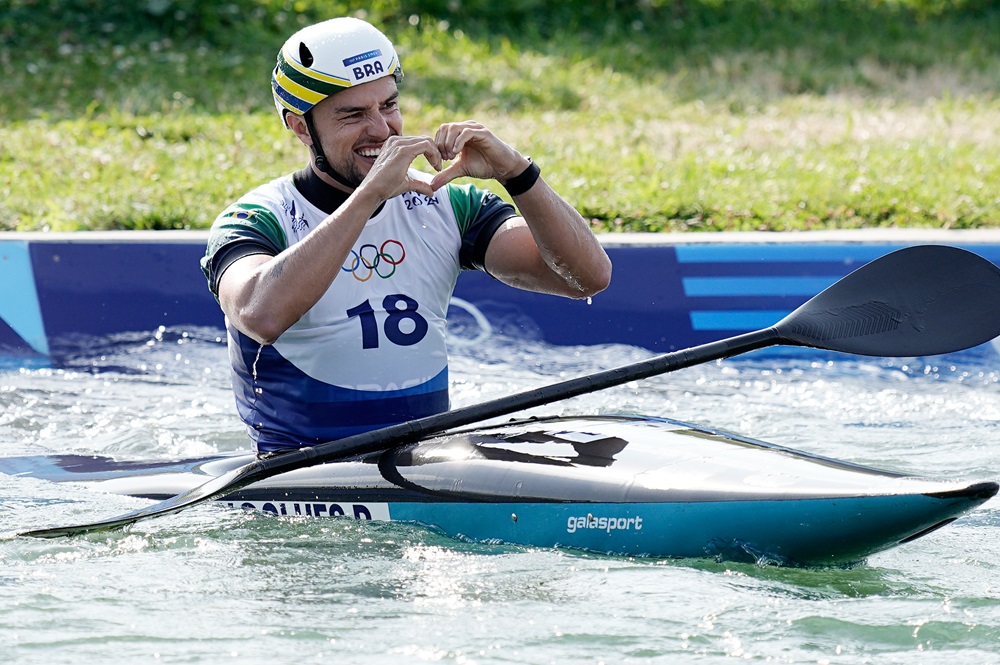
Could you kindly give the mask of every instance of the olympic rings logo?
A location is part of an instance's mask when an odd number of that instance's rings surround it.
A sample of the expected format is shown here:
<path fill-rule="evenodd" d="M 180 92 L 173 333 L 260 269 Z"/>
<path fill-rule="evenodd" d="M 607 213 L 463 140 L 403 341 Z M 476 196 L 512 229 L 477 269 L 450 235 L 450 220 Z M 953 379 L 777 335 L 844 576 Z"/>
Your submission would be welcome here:
<path fill-rule="evenodd" d="M 348 264 L 342 265 L 342 270 L 353 274 L 355 279 L 362 282 L 368 281 L 373 275 L 377 275 L 383 279 L 387 279 L 395 273 L 396 267 L 405 259 L 405 249 L 400 241 L 392 239 L 388 239 L 379 247 L 373 244 L 364 244 L 356 251 L 352 249 Z"/>

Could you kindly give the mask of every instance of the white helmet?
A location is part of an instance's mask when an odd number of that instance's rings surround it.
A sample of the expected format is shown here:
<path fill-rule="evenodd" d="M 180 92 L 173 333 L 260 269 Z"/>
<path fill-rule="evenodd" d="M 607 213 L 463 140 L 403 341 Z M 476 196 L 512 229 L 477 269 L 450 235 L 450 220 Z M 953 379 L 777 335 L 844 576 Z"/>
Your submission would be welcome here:
<path fill-rule="evenodd" d="M 343 17 L 328 20 L 302 29 L 288 39 L 277 56 L 277 64 L 272 73 L 272 90 L 277 111 L 287 129 L 288 124 L 285 118 L 287 112 L 303 115 L 328 96 L 347 88 L 391 75 L 399 82 L 402 78 L 402 71 L 395 49 L 386 36 L 369 23 L 355 18 Z"/>

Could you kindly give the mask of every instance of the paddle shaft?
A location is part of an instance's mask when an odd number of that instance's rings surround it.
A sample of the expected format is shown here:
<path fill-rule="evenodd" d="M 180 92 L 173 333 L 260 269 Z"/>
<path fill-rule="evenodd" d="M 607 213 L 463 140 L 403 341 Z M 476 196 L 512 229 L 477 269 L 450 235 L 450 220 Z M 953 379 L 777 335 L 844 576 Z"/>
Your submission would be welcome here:
<path fill-rule="evenodd" d="M 773 327 L 654 357 L 649 359 L 565 381 L 426 417 L 261 459 L 253 475 L 255 481 L 294 469 L 381 450 L 417 440 L 430 435 L 558 401 L 720 359 L 786 342 Z"/>

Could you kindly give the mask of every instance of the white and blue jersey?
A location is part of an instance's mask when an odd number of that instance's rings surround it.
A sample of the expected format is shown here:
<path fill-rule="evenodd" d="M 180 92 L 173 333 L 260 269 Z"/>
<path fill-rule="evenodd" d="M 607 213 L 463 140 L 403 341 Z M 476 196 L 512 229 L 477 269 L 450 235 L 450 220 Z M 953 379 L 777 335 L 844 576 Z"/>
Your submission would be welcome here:
<path fill-rule="evenodd" d="M 314 444 L 448 410 L 449 406 L 445 316 L 457 278 L 462 269 L 483 269 L 486 248 L 499 225 L 517 214 L 513 207 L 492 194 L 469 185 L 448 184 L 430 197 L 412 191 L 389 200 L 371 217 L 330 288 L 310 310 L 271 345 L 262 345 L 227 324 L 236 406 L 259 453 Z M 303 238 L 347 198 L 344 194 L 322 182 L 309 168 L 259 187 L 225 210 L 213 225 L 202 267 L 215 294 L 220 274 L 237 259 L 253 253 L 275 255 Z M 414 171 L 411 176 L 428 178 Z"/>

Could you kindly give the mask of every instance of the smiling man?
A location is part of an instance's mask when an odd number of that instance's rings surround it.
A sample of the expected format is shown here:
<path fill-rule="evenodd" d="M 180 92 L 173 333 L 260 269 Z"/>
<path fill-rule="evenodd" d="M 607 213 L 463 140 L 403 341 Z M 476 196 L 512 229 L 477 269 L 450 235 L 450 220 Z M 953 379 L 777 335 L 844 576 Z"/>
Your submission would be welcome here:
<path fill-rule="evenodd" d="M 580 214 L 546 184 L 537 165 L 476 121 L 445 123 L 433 137 L 404 135 L 398 100 L 402 69 L 392 42 L 370 24 L 353 18 L 337 18 L 308 27 L 293 35 L 279 51 L 271 88 L 280 119 L 311 152 L 308 166 L 255 189 L 225 210 L 214 223 L 202 267 L 226 317 L 237 409 L 259 454 L 320 443 L 449 409 L 445 316 L 460 271 L 481 270 L 514 287 L 574 298 L 587 298 L 603 290 L 610 281 L 611 263 Z M 458 177 L 494 180 L 506 188 L 517 208 L 481 188 L 451 183 Z M 426 174 L 411 168 L 421 154 L 438 173 Z"/>

